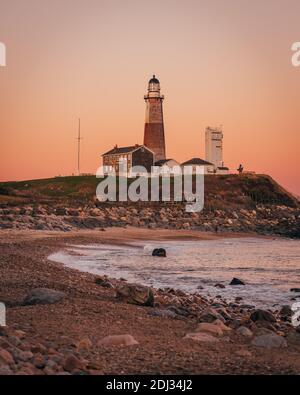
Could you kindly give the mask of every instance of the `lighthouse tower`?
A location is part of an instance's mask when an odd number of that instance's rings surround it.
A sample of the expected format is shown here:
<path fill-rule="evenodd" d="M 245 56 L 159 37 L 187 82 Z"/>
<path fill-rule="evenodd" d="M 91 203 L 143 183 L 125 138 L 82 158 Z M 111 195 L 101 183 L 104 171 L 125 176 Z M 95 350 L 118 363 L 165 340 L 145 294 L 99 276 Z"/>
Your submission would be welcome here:
<path fill-rule="evenodd" d="M 146 114 L 144 136 L 144 145 L 154 152 L 154 158 L 155 162 L 159 160 L 166 159 L 165 141 L 164 130 L 163 113 L 163 109 L 162 105 L 164 98 L 164 96 L 160 94 L 160 83 L 158 79 L 153 74 L 153 78 L 150 79 L 148 86 L 148 93 L 144 97 L 146 104 Z"/>

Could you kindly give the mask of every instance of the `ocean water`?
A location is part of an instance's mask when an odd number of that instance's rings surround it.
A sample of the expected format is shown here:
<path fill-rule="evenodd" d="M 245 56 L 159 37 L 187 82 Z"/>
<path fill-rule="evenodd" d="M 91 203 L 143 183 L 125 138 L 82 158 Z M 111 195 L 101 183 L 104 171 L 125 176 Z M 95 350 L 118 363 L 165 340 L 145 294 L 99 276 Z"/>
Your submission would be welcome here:
<path fill-rule="evenodd" d="M 204 295 L 216 296 L 220 295 L 228 301 L 232 301 L 237 297 L 242 297 L 245 304 L 274 309 L 284 304 L 294 304 L 293 298 L 300 302 L 300 293 L 291 292 L 290 288 L 300 288 L 300 241 L 284 239 L 238 238 L 203 241 L 184 241 L 136 242 L 121 246 L 102 244 L 80 245 L 69 245 L 67 249 L 51 255 L 49 259 L 53 261 L 62 263 L 69 267 L 96 274 L 117 278 L 125 278 L 130 282 L 134 282 L 159 288 L 170 287 L 192 293 L 197 292 Z M 167 252 L 167 258 L 151 257 L 152 250 L 157 247 L 164 247 Z M 239 278 L 245 282 L 246 286 L 230 286 L 229 284 L 233 277 Z M 221 283 L 225 285 L 225 289 L 215 288 L 215 283 Z"/>

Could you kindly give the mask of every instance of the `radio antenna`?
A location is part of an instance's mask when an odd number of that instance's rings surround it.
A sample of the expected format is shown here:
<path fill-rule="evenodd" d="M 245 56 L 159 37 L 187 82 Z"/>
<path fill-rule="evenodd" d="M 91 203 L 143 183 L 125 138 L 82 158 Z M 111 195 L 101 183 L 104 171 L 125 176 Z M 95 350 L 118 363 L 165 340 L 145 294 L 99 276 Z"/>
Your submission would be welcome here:
<path fill-rule="evenodd" d="M 78 138 L 77 136 L 78 144 L 78 159 L 77 157 L 78 161 L 77 165 L 78 177 L 80 174 L 80 146 L 82 138 L 81 135 L 81 121 L 79 117 L 78 130 Z"/>

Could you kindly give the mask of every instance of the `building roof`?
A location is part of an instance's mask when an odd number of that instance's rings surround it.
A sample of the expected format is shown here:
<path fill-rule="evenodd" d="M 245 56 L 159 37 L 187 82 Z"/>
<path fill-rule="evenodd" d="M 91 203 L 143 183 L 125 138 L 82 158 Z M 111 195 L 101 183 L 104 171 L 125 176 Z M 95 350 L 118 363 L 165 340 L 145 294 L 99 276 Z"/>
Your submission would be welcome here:
<path fill-rule="evenodd" d="M 161 166 L 168 162 L 169 161 L 174 159 L 161 159 L 163 160 L 156 161 L 155 164 L 157 166 Z"/>
<path fill-rule="evenodd" d="M 204 160 L 200 158 L 193 158 L 181 164 L 184 165 L 213 165 L 213 164 Z"/>
<path fill-rule="evenodd" d="M 158 79 L 157 79 L 155 75 L 153 75 L 153 77 L 149 80 L 149 84 L 153 83 L 158 84 L 160 83 Z"/>
<path fill-rule="evenodd" d="M 141 145 L 135 144 L 137 145 L 122 147 L 118 147 L 117 144 L 114 148 L 107 152 L 103 154 L 102 155 L 102 156 L 118 154 L 124 154 L 131 153 L 142 147 L 143 147 L 152 153 L 153 153 L 149 148 L 143 145 Z"/>

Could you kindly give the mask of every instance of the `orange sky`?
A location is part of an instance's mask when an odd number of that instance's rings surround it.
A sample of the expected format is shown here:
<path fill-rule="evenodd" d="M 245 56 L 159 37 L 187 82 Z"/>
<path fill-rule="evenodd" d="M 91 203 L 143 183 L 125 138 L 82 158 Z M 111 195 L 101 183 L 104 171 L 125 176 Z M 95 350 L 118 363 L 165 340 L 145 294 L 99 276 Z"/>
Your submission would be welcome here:
<path fill-rule="evenodd" d="M 82 121 L 82 172 L 95 172 L 100 163 L 100 155 L 118 142 L 118 146 L 142 143 L 145 106 L 143 99 L 149 78 L 155 72 L 161 82 L 162 92 L 165 96 L 164 110 L 167 150 L 167 156 L 182 161 L 197 156 L 204 157 L 204 131 L 206 126 L 224 125 L 224 162 L 234 171 L 241 162 L 247 170 L 270 174 L 291 191 L 300 195 L 299 167 L 300 161 L 300 69 L 292 66 L 290 49 L 293 42 L 300 41 L 300 0 L 209 0 L 0 0 L 0 42 L 5 42 L 7 49 L 7 68 L 0 67 L 0 180 L 19 180 L 71 174 L 76 171 L 76 137 L 78 116 Z"/>

